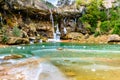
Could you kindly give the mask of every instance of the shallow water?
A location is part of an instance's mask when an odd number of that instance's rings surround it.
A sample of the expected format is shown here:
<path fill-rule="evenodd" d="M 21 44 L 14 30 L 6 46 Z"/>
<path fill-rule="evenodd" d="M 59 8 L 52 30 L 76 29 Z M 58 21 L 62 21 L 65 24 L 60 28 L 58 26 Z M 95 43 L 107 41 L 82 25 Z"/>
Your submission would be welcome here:
<path fill-rule="evenodd" d="M 30 78 L 28 79 L 28 78 L 30 74 L 26 75 L 27 72 L 33 74 L 33 73 L 38 75 L 41 76 L 39 79 L 38 76 L 33 76 L 38 78 L 35 79 L 36 80 L 48 80 L 48 79 L 52 80 L 56 80 L 55 78 L 56 76 L 57 78 L 57 80 L 95 80 L 120 80 L 120 75 L 119 77 L 120 71 L 120 47 L 119 45 L 115 45 L 101 44 L 100 45 L 94 44 L 86 44 L 68 43 L 41 43 L 43 44 L 39 44 L 20 46 L 16 46 L 8 48 L 2 49 L 0 49 L 0 54 L 1 58 L 5 56 L 3 55 L 17 54 L 21 54 L 25 56 L 24 58 L 12 61 L 15 63 L 11 64 L 12 63 L 8 64 L 0 65 L 0 67 L 6 66 L 8 69 L 8 66 L 18 65 L 20 65 L 20 67 L 16 67 L 18 71 L 22 69 L 21 68 L 25 67 L 29 70 L 21 73 L 25 73 L 21 75 L 27 76 L 27 79 L 13 79 L 15 80 L 30 80 Z M 31 69 L 30 67 L 23 66 L 23 63 L 21 66 L 21 61 L 24 62 L 27 66 L 31 66 L 30 62 L 27 61 L 31 61 L 30 57 L 35 57 L 35 59 L 32 59 L 33 63 L 37 61 L 39 64 L 35 64 L 31 65 L 35 68 Z M 41 64 L 42 66 L 43 64 L 45 68 L 42 67 L 43 71 L 41 75 L 40 72 L 39 72 L 41 68 L 37 67 L 37 68 L 34 66 L 38 66 Z M 14 70 L 14 67 L 13 67 L 8 71 Z M 45 59 L 42 61 L 41 63 L 41 59 Z M 46 75 L 46 72 L 50 72 L 48 73 Z M 51 74 L 53 75 L 49 76 L 47 76 Z M 31 80 L 34 78 L 32 77 L 31 77 Z M 18 63 L 19 62 L 20 60 L 20 63 Z M 47 64 L 46 62 L 47 60 Z M 55 72 L 54 70 L 55 68 Z M 38 74 L 37 72 L 38 70 Z M 55 77 L 53 77 L 54 75 Z M 25 59 L 27 60 L 24 60 Z M 16 63 L 17 61 L 17 64 Z M 46 71 L 47 70 L 49 71 Z"/>

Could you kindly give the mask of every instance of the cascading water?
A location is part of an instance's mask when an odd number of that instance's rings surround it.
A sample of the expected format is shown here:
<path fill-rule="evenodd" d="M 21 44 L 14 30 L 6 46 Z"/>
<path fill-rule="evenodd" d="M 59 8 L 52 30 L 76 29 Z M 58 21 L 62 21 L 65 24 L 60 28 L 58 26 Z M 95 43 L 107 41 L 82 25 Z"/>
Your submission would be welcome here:
<path fill-rule="evenodd" d="M 67 34 L 67 30 L 65 26 L 63 32 L 64 30 L 64 34 Z"/>
<path fill-rule="evenodd" d="M 56 27 L 56 32 L 53 34 L 55 34 L 54 37 L 55 42 L 56 41 L 60 41 L 60 34 L 61 34 L 59 30 L 58 24 L 54 27 Z"/>
<path fill-rule="evenodd" d="M 59 42 L 60 40 L 60 33 L 59 29 L 58 24 L 55 26 L 54 27 L 54 22 L 53 15 L 51 9 L 49 9 L 50 13 L 50 19 L 52 22 L 53 32 L 53 36 L 54 36 L 52 41 Z M 55 29 L 56 26 L 56 31 Z"/>
<path fill-rule="evenodd" d="M 64 34 L 67 34 L 67 30 L 65 26 L 64 26 L 63 30 Z M 64 24 L 66 24 L 66 17 L 64 20 Z"/>

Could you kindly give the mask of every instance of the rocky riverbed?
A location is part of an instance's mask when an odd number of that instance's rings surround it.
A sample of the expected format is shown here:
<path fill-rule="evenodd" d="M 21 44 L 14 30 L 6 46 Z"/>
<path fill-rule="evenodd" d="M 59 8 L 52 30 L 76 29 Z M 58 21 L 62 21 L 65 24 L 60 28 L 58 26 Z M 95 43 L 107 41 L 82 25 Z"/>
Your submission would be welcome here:
<path fill-rule="evenodd" d="M 0 80 L 67 80 L 65 76 L 62 74 L 58 68 L 48 62 L 47 63 L 45 59 L 29 58 L 30 59 L 20 60 L 10 60 L 6 62 L 2 62 L 0 65 Z"/>

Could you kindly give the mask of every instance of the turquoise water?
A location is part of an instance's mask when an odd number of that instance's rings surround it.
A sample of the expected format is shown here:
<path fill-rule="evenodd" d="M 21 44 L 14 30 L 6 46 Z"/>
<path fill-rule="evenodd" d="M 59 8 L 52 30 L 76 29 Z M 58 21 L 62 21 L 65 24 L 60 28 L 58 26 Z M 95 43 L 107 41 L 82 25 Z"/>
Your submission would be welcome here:
<path fill-rule="evenodd" d="M 120 45 L 101 44 L 97 45 L 99 44 L 86 44 L 70 43 L 40 43 L 40 44 L 24 45 L 18 46 L 14 46 L 6 48 L 0 48 L 0 55 L 7 54 L 23 54 L 28 55 L 27 57 L 35 55 L 36 56 L 43 57 L 41 56 L 46 56 L 47 54 L 51 56 L 59 57 L 61 55 L 56 53 L 69 53 L 69 55 L 67 54 L 66 56 L 66 54 L 62 57 L 67 56 L 72 56 L 70 55 L 74 54 L 73 58 L 74 56 L 75 58 L 75 54 L 77 58 L 77 56 L 81 56 L 80 55 L 76 55 L 77 54 L 75 53 L 80 54 L 82 55 L 83 53 L 87 55 L 87 56 L 94 55 L 98 53 L 113 53 L 117 54 L 120 53 Z M 62 48 L 62 50 L 61 51 L 56 49 L 58 48 Z M 99 54 L 102 55 L 106 55 L 104 54 Z M 51 55 L 52 54 L 54 55 Z"/>
<path fill-rule="evenodd" d="M 120 75 L 119 77 L 120 71 L 120 45 L 110 44 L 87 44 L 69 43 L 40 43 L 40 44 L 22 45 L 9 47 L 7 48 L 0 48 L 0 56 L 8 55 L 13 54 L 20 54 L 25 56 L 26 57 L 39 57 L 46 58 L 51 63 L 60 69 L 63 73 L 68 79 L 69 80 L 120 80 Z"/>

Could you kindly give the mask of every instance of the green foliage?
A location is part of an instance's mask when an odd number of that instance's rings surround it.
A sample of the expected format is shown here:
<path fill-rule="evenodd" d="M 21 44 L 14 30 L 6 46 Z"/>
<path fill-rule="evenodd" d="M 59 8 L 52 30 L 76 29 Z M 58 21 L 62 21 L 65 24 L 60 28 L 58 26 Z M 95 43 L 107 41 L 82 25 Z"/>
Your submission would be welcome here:
<path fill-rule="evenodd" d="M 113 29 L 112 34 L 116 34 L 120 35 L 120 22 L 118 23 L 117 21 Z"/>
<path fill-rule="evenodd" d="M 5 45 L 8 40 L 9 38 L 5 33 L 2 38 L 2 43 L 5 43 Z"/>
<path fill-rule="evenodd" d="M 46 4 L 48 7 L 49 8 L 54 8 L 54 5 L 52 3 L 48 2 L 46 2 Z"/>
<path fill-rule="evenodd" d="M 21 32 L 19 28 L 15 26 L 16 27 L 14 27 L 12 32 L 13 36 L 18 37 L 22 36 L 21 35 Z"/>
<path fill-rule="evenodd" d="M 102 22 L 107 20 L 107 15 L 105 10 L 101 10 L 99 14 L 99 20 Z"/>
<path fill-rule="evenodd" d="M 102 3 L 101 4 L 100 0 L 99 1 L 99 3 L 98 5 L 98 1 L 94 0 L 91 0 L 90 5 L 89 4 L 86 8 L 86 13 L 79 19 L 83 22 L 87 22 L 91 25 L 91 29 L 92 33 L 94 33 L 97 27 L 97 21 L 101 19 L 102 21 L 106 19 L 106 15 L 107 16 L 105 12 L 100 10 L 99 7 Z"/>
<path fill-rule="evenodd" d="M 120 17 L 119 13 L 117 9 L 111 9 L 110 12 L 110 20 L 116 20 Z"/>
<path fill-rule="evenodd" d="M 76 4 L 79 5 L 87 5 L 87 2 L 84 0 L 76 0 Z"/>
<path fill-rule="evenodd" d="M 100 26 L 100 30 L 102 34 L 106 34 L 110 32 L 108 31 L 111 30 L 111 26 L 110 21 L 105 21 L 103 22 L 102 22 Z"/>
<path fill-rule="evenodd" d="M 95 31 L 94 36 L 95 37 L 99 36 L 100 34 L 100 32 L 99 31 Z"/>
<path fill-rule="evenodd" d="M 120 24 L 119 26 L 120 22 L 120 7 L 115 7 L 113 6 L 112 8 L 108 9 L 103 8 L 103 7 L 102 1 L 104 0 L 87 0 L 90 2 L 86 2 L 82 0 L 76 0 L 76 4 L 80 6 L 83 5 L 85 5 L 86 9 L 85 14 L 82 15 L 79 20 L 82 21 L 83 24 L 87 22 L 89 24 L 90 24 L 91 27 L 89 27 L 89 31 L 92 33 L 94 33 L 94 36 L 97 36 L 101 34 L 107 34 L 111 33 L 111 30 L 113 34 L 120 34 Z M 100 26 L 98 26 L 98 21 L 102 22 L 101 23 Z M 87 27 L 86 29 L 88 30 Z"/>
<path fill-rule="evenodd" d="M 86 22 L 84 23 L 83 23 L 85 30 L 86 28 L 87 33 L 91 33 L 91 31 L 92 29 L 90 24 Z"/>

